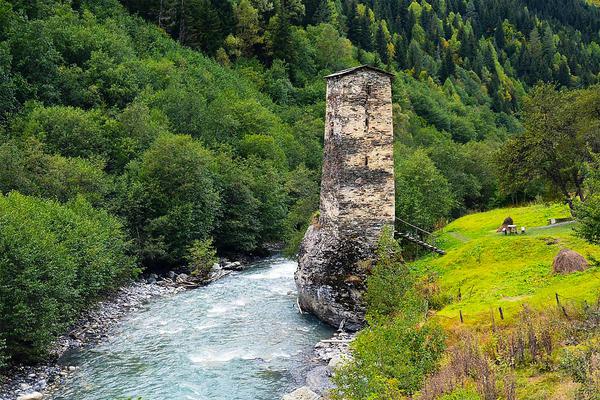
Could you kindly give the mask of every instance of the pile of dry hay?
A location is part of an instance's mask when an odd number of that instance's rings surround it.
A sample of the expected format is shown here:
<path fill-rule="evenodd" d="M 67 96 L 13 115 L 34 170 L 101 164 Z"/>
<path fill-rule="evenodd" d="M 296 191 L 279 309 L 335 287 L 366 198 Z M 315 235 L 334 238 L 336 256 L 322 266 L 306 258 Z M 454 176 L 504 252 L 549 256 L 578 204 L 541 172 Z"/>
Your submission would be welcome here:
<path fill-rule="evenodd" d="M 556 273 L 560 273 L 565 274 L 574 272 L 579 271 L 584 271 L 588 266 L 588 262 L 583 256 L 576 252 L 572 250 L 566 249 L 562 249 L 554 259 L 553 266 L 553 271 Z"/>
<path fill-rule="evenodd" d="M 502 224 L 497 230 L 497 232 L 502 232 L 504 227 L 504 229 L 508 229 L 508 225 L 512 225 L 514 224 L 513 220 L 510 216 L 506 218 L 505 218 Z"/>

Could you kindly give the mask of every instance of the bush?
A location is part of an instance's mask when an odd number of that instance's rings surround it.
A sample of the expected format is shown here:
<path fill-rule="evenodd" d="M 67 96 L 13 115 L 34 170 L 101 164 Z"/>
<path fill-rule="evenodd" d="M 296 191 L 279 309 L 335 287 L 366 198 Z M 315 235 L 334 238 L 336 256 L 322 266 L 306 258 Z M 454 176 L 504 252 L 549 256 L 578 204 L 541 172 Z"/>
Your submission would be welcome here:
<path fill-rule="evenodd" d="M 397 317 L 387 322 L 368 327 L 360 333 L 352 345 L 353 355 L 353 361 L 339 370 L 335 375 L 334 379 L 339 388 L 334 391 L 334 398 L 347 400 L 382 399 L 399 398 L 403 395 L 411 395 L 421 388 L 426 375 L 435 368 L 444 350 L 444 333 L 440 327 L 433 325 L 425 325 L 419 328 L 407 321 Z"/>
<path fill-rule="evenodd" d="M 475 391 L 468 389 L 463 388 L 459 388 L 450 393 L 439 397 L 439 400 L 479 400 L 482 398 Z"/>
<path fill-rule="evenodd" d="M 216 219 L 220 211 L 219 194 L 214 182 L 213 164 L 214 160 L 212 153 L 189 136 L 167 134 L 159 137 L 148 150 L 143 153 L 140 161 L 134 161 L 128 165 L 125 176 L 119 184 L 119 212 L 127 219 L 129 227 L 138 244 L 138 249 L 146 264 L 180 265 L 184 263 L 187 251 L 194 241 L 208 238 L 213 230 Z"/>
<path fill-rule="evenodd" d="M 104 162 L 98 159 L 90 160 L 79 158 L 69 158 L 58 155 L 45 154 L 42 150 L 42 145 L 35 140 L 20 144 L 13 141 L 8 141 L 0 145 L 0 165 L 4 165 L 0 172 L 0 192 L 5 194 L 13 190 L 18 191 L 23 194 L 37 196 L 65 202 L 78 196 L 83 196 L 94 205 L 103 205 L 106 195 L 112 190 L 112 180 L 104 171 Z"/>
<path fill-rule="evenodd" d="M 367 279 L 367 286 L 366 299 L 368 306 L 367 320 L 372 323 L 379 319 L 388 317 L 401 315 L 403 319 L 416 322 L 426 309 L 426 303 L 416 289 L 414 277 L 402 260 L 400 247 L 394 238 L 392 228 L 388 226 L 382 232 L 376 252 L 378 260 L 371 275 Z"/>
<path fill-rule="evenodd" d="M 211 239 L 207 239 L 203 240 L 195 240 L 189 248 L 188 251 L 187 259 L 189 263 L 188 266 L 189 272 L 194 276 L 202 278 L 206 278 L 209 274 L 214 263 L 218 262 L 218 258 L 215 250 L 213 247 Z"/>
<path fill-rule="evenodd" d="M 589 242 L 595 244 L 600 244 L 600 194 L 590 196 L 584 203 L 582 203 L 578 206 L 576 216 L 580 223 L 576 230 L 577 234 Z"/>
<path fill-rule="evenodd" d="M 334 393 L 334 399 L 354 400 L 398 398 L 415 393 L 421 387 L 426 375 L 435 368 L 445 348 L 445 337 L 443 331 L 439 326 L 432 324 L 419 325 L 426 309 L 426 303 L 417 290 L 414 278 L 406 266 L 402 263 L 399 246 L 393 238 L 390 226 L 383 230 L 377 249 L 378 260 L 372 274 L 367 281 L 367 317 L 369 327 L 360 332 L 352 346 L 353 354 L 353 361 L 340 369 L 333 378 L 338 386 Z"/>
<path fill-rule="evenodd" d="M 118 149 L 116 141 L 120 140 L 120 132 L 116 121 L 106 116 L 98 109 L 87 111 L 78 108 L 61 106 L 43 107 L 32 103 L 33 109 L 15 122 L 13 129 L 16 134 L 24 138 L 35 138 L 43 142 L 47 151 L 53 154 L 60 154 L 67 157 L 77 157 L 88 158 L 94 156 L 99 156 L 109 159 L 119 158 L 115 153 Z"/>
<path fill-rule="evenodd" d="M 37 361 L 45 356 L 52 341 L 68 327 L 80 311 L 95 300 L 103 293 L 117 286 L 135 272 L 135 261 L 128 254 L 129 247 L 119 221 L 104 211 L 94 209 L 91 205 L 81 198 L 62 205 L 53 201 L 37 199 L 13 192 L 6 196 L 0 196 L 0 335 L 5 341 L 9 356 L 16 361 Z"/>

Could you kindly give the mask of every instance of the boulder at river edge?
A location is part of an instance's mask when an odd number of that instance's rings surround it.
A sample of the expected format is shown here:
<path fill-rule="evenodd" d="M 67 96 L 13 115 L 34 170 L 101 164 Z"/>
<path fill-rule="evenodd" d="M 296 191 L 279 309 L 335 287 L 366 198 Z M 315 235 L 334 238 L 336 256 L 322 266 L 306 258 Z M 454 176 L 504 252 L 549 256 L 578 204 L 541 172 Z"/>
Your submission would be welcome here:
<path fill-rule="evenodd" d="M 17 399 L 18 400 L 39 400 L 43 399 L 43 394 L 38 392 L 33 392 L 31 393 L 19 396 Z"/>
<path fill-rule="evenodd" d="M 302 387 L 298 389 L 297 389 L 293 392 L 284 396 L 281 400 L 319 400 L 320 396 L 311 390 L 307 387 Z"/>

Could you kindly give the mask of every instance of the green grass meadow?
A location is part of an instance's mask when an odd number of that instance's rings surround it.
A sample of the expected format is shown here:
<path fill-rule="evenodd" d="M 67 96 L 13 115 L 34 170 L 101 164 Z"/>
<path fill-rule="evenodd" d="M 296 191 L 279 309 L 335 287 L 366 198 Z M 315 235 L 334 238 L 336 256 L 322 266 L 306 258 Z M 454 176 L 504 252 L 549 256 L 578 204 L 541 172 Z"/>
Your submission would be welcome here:
<path fill-rule="evenodd" d="M 454 221 L 438 232 L 436 243 L 448 253 L 444 256 L 430 255 L 411 264 L 422 275 L 431 274 L 438 278 L 436 283 L 451 302 L 439 310 L 435 316 L 442 325 L 449 328 L 461 322 L 459 316 L 462 311 L 464 324 L 485 327 L 492 323 L 492 313 L 495 323 L 501 323 L 498 307 L 502 308 L 506 324 L 526 306 L 538 309 L 556 306 L 555 293 L 559 294 L 561 303 L 569 307 L 597 300 L 600 293 L 600 268 L 593 266 L 593 259 L 600 259 L 600 247 L 590 244 L 575 236 L 573 229 L 577 224 L 548 226 L 548 219 L 570 216 L 567 206 L 537 204 L 525 207 L 496 209 L 492 211 L 468 215 Z M 585 271 L 564 275 L 554 274 L 552 270 L 553 259 L 563 247 L 574 250 L 585 256 L 591 267 Z M 518 227 L 525 226 L 527 233 L 507 236 L 495 231 L 509 215 Z"/>

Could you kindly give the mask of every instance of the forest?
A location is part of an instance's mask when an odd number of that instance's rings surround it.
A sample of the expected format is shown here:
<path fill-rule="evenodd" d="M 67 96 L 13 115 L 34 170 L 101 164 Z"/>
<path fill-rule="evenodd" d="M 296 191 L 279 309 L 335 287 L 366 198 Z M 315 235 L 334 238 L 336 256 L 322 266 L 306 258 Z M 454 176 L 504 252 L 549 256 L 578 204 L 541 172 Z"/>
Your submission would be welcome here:
<path fill-rule="evenodd" d="M 44 359 L 50 344 L 85 308 L 122 283 L 142 273 L 187 267 L 191 255 L 214 249 L 220 254 L 259 254 L 272 243 L 285 243 L 287 254 L 294 255 L 314 211 L 318 210 L 326 75 L 341 69 L 368 63 L 393 73 L 397 216 L 430 231 L 468 213 L 535 200 L 564 201 L 587 222 L 580 233 L 592 242 L 599 243 L 600 188 L 597 184 L 600 141 L 600 8 L 578 0 L 85 0 L 0 0 L 0 299 L 0 365 Z"/>

